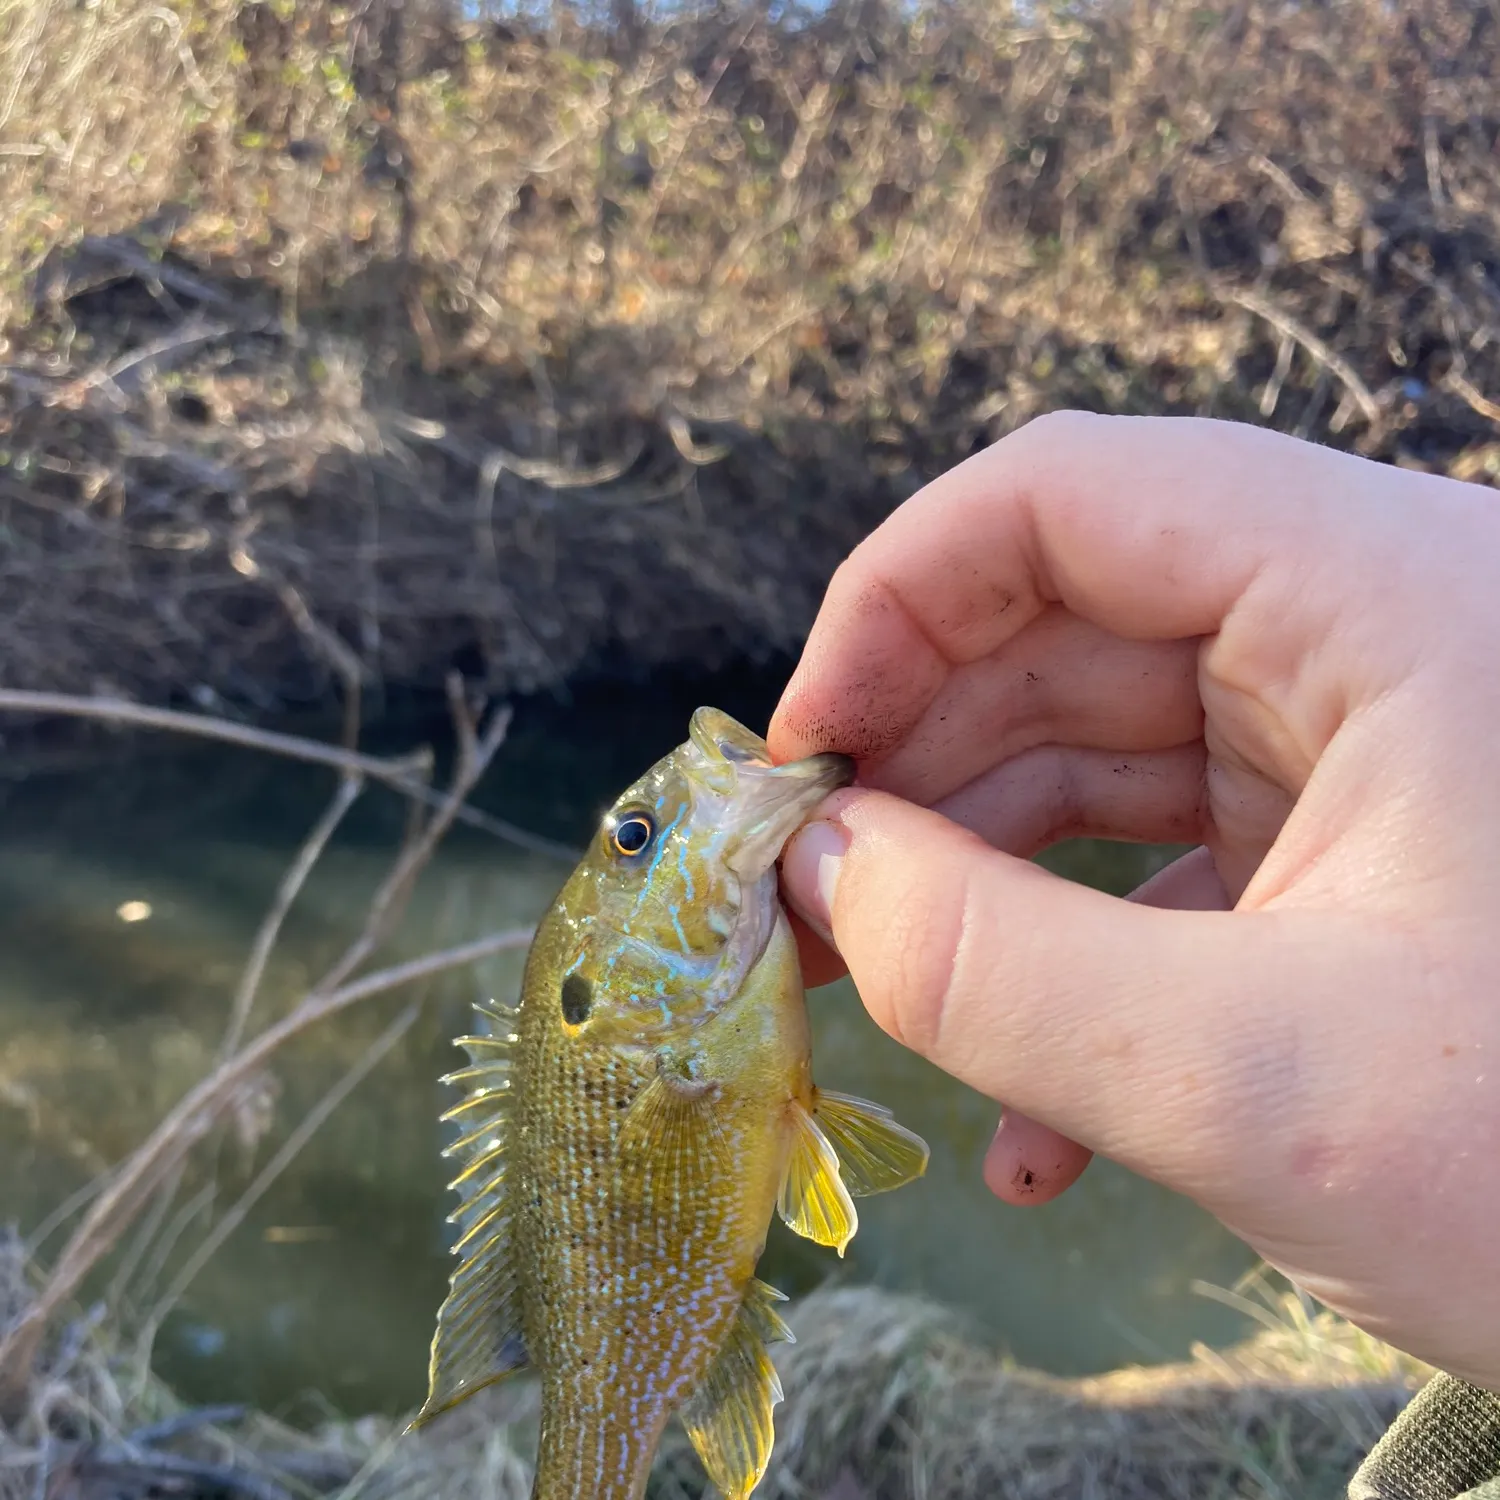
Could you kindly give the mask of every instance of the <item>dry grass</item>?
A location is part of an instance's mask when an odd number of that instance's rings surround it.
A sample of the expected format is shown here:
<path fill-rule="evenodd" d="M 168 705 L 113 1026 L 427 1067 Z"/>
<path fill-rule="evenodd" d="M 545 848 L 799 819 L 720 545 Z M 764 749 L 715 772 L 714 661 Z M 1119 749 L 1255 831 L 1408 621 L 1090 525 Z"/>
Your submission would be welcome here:
<path fill-rule="evenodd" d="M 1037 412 L 1055 406 L 1244 416 L 1394 460 L 1488 481 L 1500 468 L 1498 28 L 1492 6 L 1441 0 L 1416 5 L 1116 0 L 1015 10 L 990 0 L 930 0 L 909 14 L 866 0 L 773 22 L 736 0 L 662 21 L 625 4 L 615 29 L 585 27 L 561 4 L 544 23 L 462 26 L 440 3 L 247 5 L 215 0 L 19 0 L 0 13 L 0 313 L 9 334 L 0 381 L 0 679 L 17 686 L 194 695 L 269 710 L 326 693 L 341 655 L 371 680 L 434 684 L 456 659 L 505 690 L 555 683 L 612 649 L 637 664 L 794 647 L 835 561 L 878 516 L 921 481 Z"/>
<path fill-rule="evenodd" d="M 1178 1365 L 1082 1380 L 1053 1379 L 1010 1366 L 965 1337 L 950 1315 L 923 1301 L 868 1288 L 815 1293 L 790 1309 L 799 1343 L 776 1351 L 786 1391 L 772 1466 L 757 1495 L 776 1500 L 1336 1500 L 1356 1464 L 1406 1399 L 1420 1372 L 1393 1352 L 1289 1295 L 1262 1303 L 1269 1331 L 1237 1349 Z M 152 1480 L 185 1495 L 239 1493 L 253 1500 L 285 1500 L 306 1492 L 362 1500 L 528 1500 L 535 1435 L 535 1386 L 525 1379 L 487 1392 L 433 1428 L 403 1439 L 401 1421 L 373 1417 L 299 1433 L 252 1413 L 189 1413 L 115 1341 L 108 1326 L 82 1321 L 63 1331 L 38 1375 L 39 1399 L 28 1424 L 0 1437 L 0 1497 L 135 1495 Z M 672 1434 L 653 1478 L 651 1500 L 699 1500 L 703 1486 L 684 1439 Z M 28 1296 L 19 1258 L 0 1256 L 0 1307 Z"/>

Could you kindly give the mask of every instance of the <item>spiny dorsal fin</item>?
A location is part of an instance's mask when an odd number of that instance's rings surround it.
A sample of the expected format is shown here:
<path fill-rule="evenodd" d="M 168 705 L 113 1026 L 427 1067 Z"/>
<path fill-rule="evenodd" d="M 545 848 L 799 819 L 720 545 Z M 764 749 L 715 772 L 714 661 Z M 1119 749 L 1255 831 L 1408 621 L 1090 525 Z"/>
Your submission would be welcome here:
<path fill-rule="evenodd" d="M 929 1147 L 920 1136 L 898 1124 L 886 1107 L 846 1094 L 814 1089 L 814 1116 L 837 1155 L 841 1179 L 852 1197 L 868 1196 L 898 1188 L 923 1175 L 929 1160 Z"/>
<path fill-rule="evenodd" d="M 667 1201 L 690 1202 L 706 1182 L 720 1181 L 731 1169 L 730 1154 L 717 1116 L 718 1084 L 697 1079 L 666 1057 L 658 1060 L 658 1073 L 633 1100 L 622 1121 L 617 1146 L 617 1170 L 644 1188 L 651 1182 L 654 1196 L 665 1195 Z"/>
<path fill-rule="evenodd" d="M 792 1230 L 816 1243 L 835 1247 L 841 1257 L 858 1228 L 858 1216 L 849 1193 L 841 1178 L 837 1154 L 817 1121 L 799 1104 L 793 1102 L 794 1143 L 777 1203 L 778 1213 Z"/>
<path fill-rule="evenodd" d="M 461 1194 L 461 1205 L 448 1219 L 461 1227 L 453 1252 L 463 1257 L 440 1311 L 431 1351 L 428 1399 L 410 1426 L 418 1427 L 495 1381 L 526 1367 L 527 1355 L 521 1331 L 518 1293 L 510 1254 L 506 1178 L 506 1154 L 511 1100 L 509 1050 L 515 1041 L 515 1012 L 505 1007 L 475 1006 L 490 1024 L 487 1034 L 458 1038 L 472 1062 L 443 1081 L 468 1085 L 466 1098 L 441 1118 L 461 1121 L 462 1135 L 442 1154 L 463 1159 L 464 1168 L 449 1186 Z"/>
<path fill-rule="evenodd" d="M 699 1388 L 679 1409 L 681 1421 L 711 1481 L 728 1500 L 746 1500 L 764 1473 L 773 1445 L 773 1408 L 782 1398 L 782 1386 L 766 1350 L 767 1342 L 795 1341 L 773 1305 L 785 1296 L 763 1282 L 752 1280 L 728 1337 Z"/>

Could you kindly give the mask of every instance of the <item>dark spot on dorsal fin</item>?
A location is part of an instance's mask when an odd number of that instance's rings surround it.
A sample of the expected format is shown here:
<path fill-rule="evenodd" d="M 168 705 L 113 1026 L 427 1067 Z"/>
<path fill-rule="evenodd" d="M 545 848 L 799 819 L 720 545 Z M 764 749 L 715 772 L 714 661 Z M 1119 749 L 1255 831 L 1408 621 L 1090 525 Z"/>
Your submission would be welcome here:
<path fill-rule="evenodd" d="M 567 1024 L 577 1026 L 587 1019 L 592 1007 L 592 987 L 589 981 L 580 974 L 570 974 L 564 979 L 561 990 L 561 1006 L 563 1018 Z"/>

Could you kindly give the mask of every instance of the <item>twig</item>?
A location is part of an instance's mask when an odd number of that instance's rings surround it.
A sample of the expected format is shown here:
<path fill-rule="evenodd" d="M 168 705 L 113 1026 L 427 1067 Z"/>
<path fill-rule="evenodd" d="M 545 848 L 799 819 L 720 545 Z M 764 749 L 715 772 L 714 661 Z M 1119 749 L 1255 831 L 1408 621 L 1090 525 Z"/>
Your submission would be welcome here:
<path fill-rule="evenodd" d="M 510 717 L 508 708 L 498 709 L 477 738 L 457 675 L 449 681 L 459 742 L 458 762 L 439 809 L 401 852 L 373 900 L 361 932 L 323 978 L 286 1017 L 266 1029 L 197 1084 L 176 1105 L 123 1164 L 74 1231 L 34 1303 L 0 1339 L 0 1415 L 20 1408 L 45 1328 L 55 1311 L 74 1293 L 159 1186 L 217 1121 L 242 1081 L 263 1066 L 267 1058 L 289 1038 L 359 999 L 528 941 L 529 932 L 504 933 L 358 979 L 350 978 L 386 935 L 411 885 L 504 739 Z"/>
<path fill-rule="evenodd" d="M 232 1089 L 261 1066 L 288 1040 L 356 1003 L 417 981 L 529 944 L 533 928 L 510 929 L 376 971 L 328 992 L 310 991 L 288 1015 L 252 1040 L 242 1051 L 189 1091 L 121 1168 L 70 1241 L 38 1299 L 0 1340 L 0 1410 L 23 1389 L 44 1327 L 113 1242 L 120 1216 L 135 1211 L 125 1200 L 154 1185 L 207 1132 Z"/>
<path fill-rule="evenodd" d="M 482 738 L 477 738 L 463 701 L 456 673 L 449 682 L 460 749 L 451 787 L 443 805 L 403 850 L 373 898 L 363 930 L 312 993 L 333 990 L 347 980 L 383 940 L 400 911 L 416 877 L 452 823 L 465 795 L 481 775 L 506 735 L 512 714 L 507 706 L 496 711 Z"/>
<path fill-rule="evenodd" d="M 1300 344 L 1312 358 L 1328 368 L 1341 382 L 1372 428 L 1378 429 L 1383 426 L 1382 412 L 1375 398 L 1353 367 L 1321 339 L 1289 314 L 1257 293 L 1235 289 L 1220 288 L 1219 295 L 1224 299 L 1264 319 L 1278 332 Z"/>
<path fill-rule="evenodd" d="M 639 441 L 625 454 L 586 468 L 579 468 L 548 460 L 523 457 L 497 445 L 488 446 L 481 457 L 449 434 L 442 424 L 412 417 L 404 413 L 390 413 L 386 418 L 388 423 L 408 436 L 427 443 L 480 471 L 480 483 L 493 486 L 501 472 L 509 472 L 524 480 L 558 490 L 594 488 L 611 483 L 623 476 L 638 461 L 644 445 Z"/>
<path fill-rule="evenodd" d="M 131 350 L 106 366 L 87 374 L 74 384 L 79 388 L 110 387 L 123 399 L 121 379 L 132 370 L 143 365 L 154 367 L 165 355 L 186 354 L 200 345 L 221 338 L 230 331 L 229 325 L 191 320 L 159 339 Z"/>
<path fill-rule="evenodd" d="M 1287 376 L 1290 370 L 1295 341 L 1289 335 L 1283 334 L 1278 352 L 1277 360 L 1272 374 L 1265 384 L 1259 403 L 1259 409 L 1262 416 L 1269 419 L 1274 413 Z"/>
<path fill-rule="evenodd" d="M 174 1214 L 154 1244 L 148 1245 L 149 1259 L 142 1257 L 143 1270 L 136 1280 L 140 1296 L 131 1299 L 133 1306 L 143 1299 L 158 1282 L 164 1267 L 177 1245 L 194 1221 L 210 1213 L 219 1190 L 216 1177 L 210 1176 Z M 128 1372 L 135 1399 L 140 1399 L 150 1375 L 149 1361 L 136 1361 Z M 158 1192 L 159 1200 L 170 1205 L 184 1175 L 185 1163 L 179 1161 L 165 1188 Z M 106 1306 L 117 1307 L 126 1305 L 124 1292 L 111 1292 L 104 1301 Z"/>
<path fill-rule="evenodd" d="M 344 1075 L 312 1108 L 233 1205 L 222 1216 L 181 1267 L 146 1319 L 146 1341 L 205 1265 L 241 1223 L 253 1207 L 327 1119 L 408 1031 L 422 1009 L 419 1002 L 408 1005 Z"/>
<path fill-rule="evenodd" d="M 257 1475 L 244 1468 L 192 1459 L 157 1451 L 134 1454 L 119 1450 L 103 1449 L 86 1455 L 76 1462 L 83 1473 L 113 1480 L 112 1493 L 129 1493 L 137 1488 L 146 1493 L 171 1493 L 174 1489 L 187 1488 L 181 1481 L 188 1481 L 197 1492 L 216 1491 L 241 1494 L 249 1500 L 292 1500 L 291 1492 L 281 1485 Z"/>
<path fill-rule="evenodd" d="M 42 1245 L 74 1214 L 105 1188 L 109 1180 L 109 1172 L 105 1170 L 70 1194 L 32 1230 L 25 1244 L 26 1258 L 30 1260 L 36 1257 Z"/>
<path fill-rule="evenodd" d="M 220 1051 L 221 1058 L 230 1056 L 239 1046 L 270 955 L 279 936 L 284 920 L 332 835 L 362 790 L 363 778 L 357 773 L 347 772 L 341 777 L 337 791 L 304 843 L 279 885 L 274 900 L 257 932 L 232 1003 L 230 1019 Z"/>
<path fill-rule="evenodd" d="M 152 1243 L 171 1213 L 172 1206 L 181 1183 L 181 1168 L 173 1172 L 142 1221 L 131 1244 L 119 1260 L 103 1299 L 110 1306 L 120 1305 L 124 1300 L 125 1292 L 151 1247 Z M 195 1193 L 186 1212 L 194 1213 L 206 1205 L 208 1200 Z M 178 1215 L 179 1222 L 169 1227 L 167 1238 L 174 1241 L 186 1226 Z"/>
<path fill-rule="evenodd" d="M 90 257 L 114 263 L 123 270 L 147 280 L 156 280 L 167 289 L 181 294 L 205 305 L 226 308 L 233 306 L 232 299 L 211 284 L 152 256 L 139 243 L 124 235 L 84 236 L 69 257 L 70 265 L 62 269 L 63 275 Z M 227 325 L 221 332 L 229 332 Z"/>
<path fill-rule="evenodd" d="M 248 1407 L 241 1404 L 228 1404 L 194 1408 L 158 1422 L 136 1429 L 127 1436 L 126 1441 L 132 1447 L 154 1447 L 189 1432 L 208 1426 L 221 1426 L 239 1423 L 248 1413 Z"/>
<path fill-rule="evenodd" d="M 670 437 L 679 455 L 687 462 L 696 467 L 718 463 L 730 453 L 731 447 L 726 443 L 695 444 L 687 421 L 679 412 L 672 410 L 666 414 L 666 423 Z"/>
<path fill-rule="evenodd" d="M 344 710 L 342 742 L 346 749 L 357 750 L 361 720 L 362 688 L 366 670 L 359 658 L 337 633 L 317 619 L 300 592 L 286 580 L 276 580 L 274 586 L 284 606 L 298 629 L 333 668 L 342 681 Z M 245 550 L 244 555 L 251 568 L 259 566 Z"/>
<path fill-rule="evenodd" d="M 452 969 L 463 967 L 498 953 L 528 946 L 534 933 L 533 927 L 511 929 L 383 969 L 346 984 L 317 1000 L 316 1013 L 301 1014 L 302 1010 L 313 1002 L 312 994 L 279 1026 L 288 1028 L 285 1036 L 266 1051 L 271 1052 L 286 1038 L 357 1002 Z"/>
<path fill-rule="evenodd" d="M 1445 375 L 1439 386 L 1458 396 L 1478 414 L 1495 424 L 1500 425 L 1500 405 L 1488 399 L 1463 376 L 1455 370 Z"/>
<path fill-rule="evenodd" d="M 190 734 L 363 775 L 431 808 L 442 805 L 443 795 L 412 777 L 413 768 L 426 763 L 425 752 L 417 756 L 386 759 L 283 733 L 261 729 L 210 716 L 147 706 L 123 699 L 0 688 L 0 711 L 88 718 L 152 729 Z M 491 833 L 528 850 L 573 862 L 580 851 L 469 807 L 461 807 L 454 815 L 457 821 Z"/>

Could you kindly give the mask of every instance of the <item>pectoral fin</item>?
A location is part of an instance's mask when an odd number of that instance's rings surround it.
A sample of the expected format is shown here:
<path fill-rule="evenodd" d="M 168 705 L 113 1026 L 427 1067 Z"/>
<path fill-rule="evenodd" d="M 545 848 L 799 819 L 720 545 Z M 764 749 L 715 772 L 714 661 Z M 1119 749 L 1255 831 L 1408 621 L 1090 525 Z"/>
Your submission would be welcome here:
<path fill-rule="evenodd" d="M 841 1257 L 858 1227 L 858 1214 L 840 1174 L 838 1156 L 817 1120 L 800 1105 L 793 1102 L 794 1144 L 777 1203 L 778 1213 L 791 1229 L 816 1243 L 835 1247 Z"/>
<path fill-rule="evenodd" d="M 841 1179 L 852 1197 L 868 1196 L 898 1188 L 924 1174 L 929 1158 L 929 1148 L 921 1137 L 897 1123 L 886 1107 L 856 1097 L 831 1091 L 815 1090 L 814 1116 L 837 1155 Z"/>
<path fill-rule="evenodd" d="M 759 1280 L 753 1280 L 727 1340 L 698 1390 L 681 1407 L 678 1414 L 711 1481 L 728 1500 L 746 1500 L 765 1472 L 773 1444 L 773 1407 L 783 1398 L 780 1381 L 765 1348 L 768 1342 L 794 1342 L 791 1332 L 775 1310 L 774 1304 L 785 1296 Z"/>
<path fill-rule="evenodd" d="M 513 1012 L 480 1006 L 491 1027 L 489 1034 L 460 1038 L 473 1064 L 444 1081 L 470 1085 L 469 1095 L 443 1118 L 462 1121 L 463 1135 L 443 1153 L 464 1159 L 464 1169 L 450 1186 L 461 1193 L 460 1208 L 449 1218 L 462 1230 L 453 1251 L 463 1257 L 440 1311 L 431 1351 L 428 1399 L 411 1425 L 418 1427 L 488 1385 L 527 1366 L 527 1354 L 521 1330 L 518 1290 L 510 1252 L 505 1156 L 510 1123 L 509 1048 L 515 1041 Z"/>
<path fill-rule="evenodd" d="M 718 1117 L 718 1084 L 697 1079 L 668 1057 L 658 1058 L 658 1073 L 633 1100 L 622 1122 L 617 1147 L 617 1171 L 642 1192 L 680 1202 L 689 1201 L 705 1182 L 719 1179 L 732 1168 Z"/>

